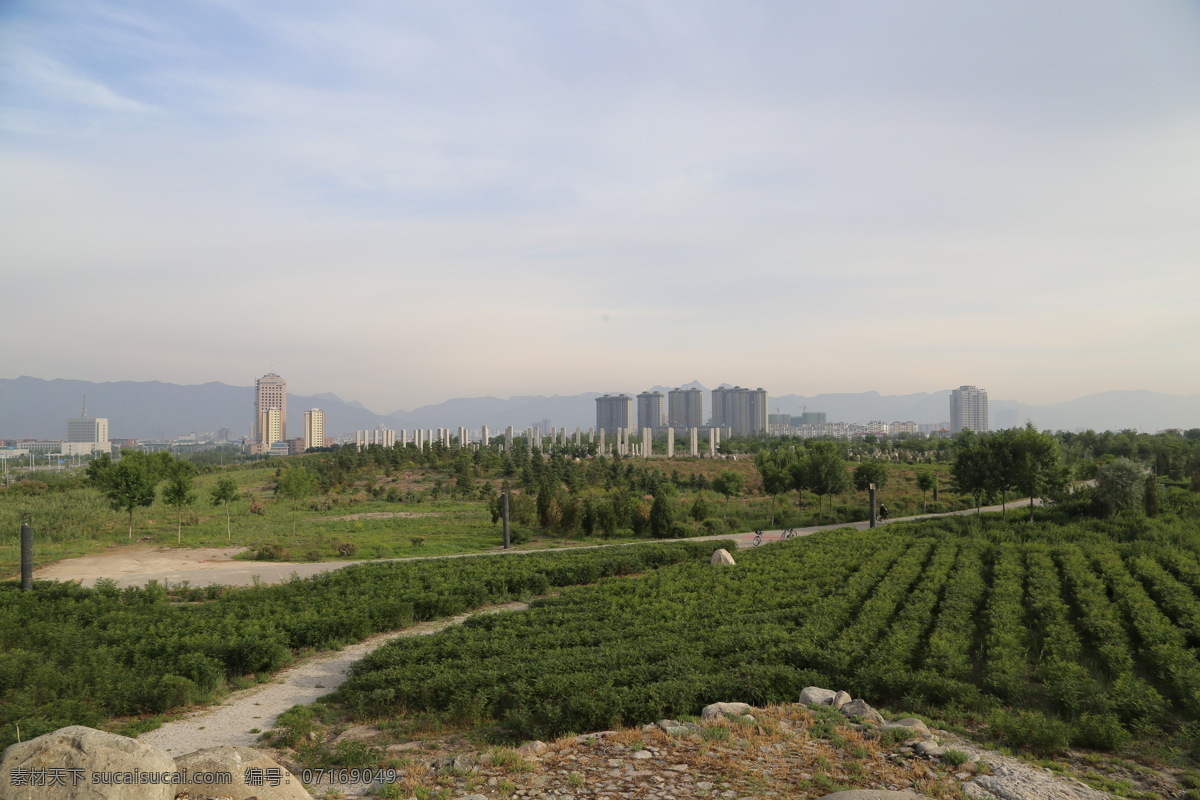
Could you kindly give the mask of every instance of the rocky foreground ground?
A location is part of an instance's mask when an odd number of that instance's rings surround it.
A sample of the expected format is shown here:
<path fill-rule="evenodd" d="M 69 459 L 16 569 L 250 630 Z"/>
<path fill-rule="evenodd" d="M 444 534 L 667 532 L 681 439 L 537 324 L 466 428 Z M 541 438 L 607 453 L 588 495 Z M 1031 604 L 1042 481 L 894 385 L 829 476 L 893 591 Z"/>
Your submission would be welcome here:
<path fill-rule="evenodd" d="M 885 720 L 866 703 L 839 692 L 807 688 L 800 703 L 757 709 L 742 703 L 712 703 L 694 720 L 664 720 L 639 728 L 597 732 L 514 748 L 472 746 L 464 736 L 444 733 L 397 742 L 394 730 L 342 725 L 308 732 L 293 748 L 221 746 L 172 758 L 159 747 L 76 725 L 9 748 L 0 760 L 0 798 L 7 800 L 284 800 L 375 798 L 429 800 L 637 800 L 836 798 L 842 800 L 997 798 L 1004 800 L 1102 800 L 1113 796 L 1014 757 L 987 750 L 948 732 L 930 729 L 918 719 Z M 1184 797 L 1178 785 L 1147 770 L 1140 785 L 1120 794 L 1129 797 Z M 190 783 L 119 779 L 134 774 L 185 775 Z M 201 775 L 233 774 L 233 785 L 205 786 Z"/>
<path fill-rule="evenodd" d="M 919 719 L 884 721 L 865 703 L 838 696 L 842 709 L 833 707 L 835 693 L 829 691 L 810 707 L 800 703 L 754 710 L 742 703 L 713 704 L 695 721 L 663 720 L 643 728 L 601 732 L 526 745 L 514 751 L 504 748 L 476 749 L 462 739 L 434 737 L 421 741 L 386 744 L 387 735 L 367 725 L 343 730 L 325 744 L 333 753 L 346 741 L 382 750 L 397 770 L 389 784 L 372 786 L 350 780 L 353 771 L 330 770 L 308 787 L 315 797 L 346 798 L 368 797 L 469 799 L 546 798 L 557 800 L 683 800 L 687 798 L 819 798 L 848 789 L 906 792 L 908 796 L 935 798 L 1000 798 L 1004 800 L 1099 800 L 1112 796 L 1022 760 L 984 749 L 948 732 L 928 729 Z M 290 760 L 291 751 L 278 751 L 277 757 L 303 775 L 304 766 Z M 1160 797 L 1172 796 L 1172 789 L 1164 784 Z"/>

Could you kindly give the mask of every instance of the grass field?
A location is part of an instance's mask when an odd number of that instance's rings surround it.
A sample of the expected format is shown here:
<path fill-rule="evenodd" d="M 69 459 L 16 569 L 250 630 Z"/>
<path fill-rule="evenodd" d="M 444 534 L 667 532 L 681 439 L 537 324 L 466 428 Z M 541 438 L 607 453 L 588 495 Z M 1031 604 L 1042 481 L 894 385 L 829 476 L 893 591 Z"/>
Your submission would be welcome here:
<path fill-rule="evenodd" d="M 453 482 L 445 470 L 424 468 L 362 474 L 348 487 L 293 504 L 274 496 L 273 482 L 280 460 L 212 471 L 195 478 L 195 503 L 184 507 L 180 528 L 178 512 L 158 498 L 152 506 L 135 511 L 131 539 L 126 514 L 113 511 L 98 491 L 83 483 L 80 473 L 34 473 L 32 478 L 0 491 L 0 576 L 14 576 L 19 569 L 19 531 L 22 513 L 29 513 L 35 534 L 35 558 L 38 564 L 129 546 L 247 547 L 239 558 L 300 561 L 440 555 L 491 551 L 501 545 L 501 532 L 482 499 L 451 499 Z M 817 497 L 791 492 L 774 500 L 762 494 L 758 474 L 751 460 L 654 459 L 639 463 L 679 484 L 676 517 L 685 518 L 698 495 L 708 505 L 709 527 L 694 525 L 693 533 L 726 533 L 770 527 L 795 527 L 860 520 L 868 516 L 865 493 L 851 492 L 832 498 L 832 512 L 817 513 Z M 925 501 L 915 483 L 916 468 L 894 463 L 888 485 L 881 496 L 894 517 L 968 507 L 969 501 L 949 493 L 948 465 L 921 466 L 940 475 L 941 502 Z M 726 469 L 743 475 L 746 489 L 733 499 L 692 485 L 698 475 L 709 481 Z M 563 536 L 528 525 L 519 531 L 528 539 L 521 549 L 587 543 L 590 539 Z M 241 498 L 230 505 L 228 527 L 225 507 L 212 505 L 209 492 L 220 476 L 234 479 Z M 502 477 L 484 475 L 477 484 L 498 491 Z M 621 528 L 608 541 L 636 541 L 632 530 Z"/>

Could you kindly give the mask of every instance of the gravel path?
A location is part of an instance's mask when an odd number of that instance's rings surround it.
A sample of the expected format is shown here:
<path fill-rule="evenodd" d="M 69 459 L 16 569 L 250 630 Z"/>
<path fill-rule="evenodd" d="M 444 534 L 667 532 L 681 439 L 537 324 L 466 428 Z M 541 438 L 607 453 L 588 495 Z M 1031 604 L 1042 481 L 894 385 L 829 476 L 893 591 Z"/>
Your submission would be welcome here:
<path fill-rule="evenodd" d="M 233 556 L 244 551 L 246 547 L 196 548 L 153 547 L 98 554 L 68 559 L 37 569 L 34 575 L 36 580 L 76 581 L 92 587 L 99 577 L 112 578 L 119 587 L 146 585 L 151 579 L 177 587 L 185 581 L 194 586 L 223 585 L 236 586 L 281 583 L 296 577 L 305 578 L 351 565 L 372 562 L 359 560 L 328 561 L 311 563 L 244 561 L 234 560 Z M 568 549 L 573 550 L 635 545 L 637 541 L 616 544 L 584 545 L 568 548 L 549 548 L 545 550 L 498 550 L 450 555 L 386 559 L 393 561 L 405 561 L 490 555 L 508 556 Z M 795 529 L 795 535 L 804 536 L 821 531 L 850 528 L 867 529 L 870 523 L 861 521 Z M 743 532 L 696 537 L 692 540 L 734 539 L 742 549 L 753 545 L 754 532 Z M 944 516 L 976 514 L 974 509 L 894 519 L 887 524 Z M 763 544 L 779 541 L 783 530 L 764 530 Z M 1001 506 L 984 507 L 983 512 L 1001 511 Z M 1009 503 L 1009 512 L 1016 507 Z"/>
<path fill-rule="evenodd" d="M 256 745 L 259 735 L 251 730 L 269 731 L 280 714 L 296 705 L 309 704 L 333 691 L 345 681 L 350 666 L 372 651 L 395 638 L 430 634 L 463 621 L 474 613 L 492 613 L 521 610 L 527 607 L 525 603 L 513 602 L 489 607 L 448 619 L 424 623 L 400 630 L 374 636 L 338 651 L 317 655 L 279 673 L 270 682 L 230 694 L 217 706 L 194 712 L 137 737 L 139 741 L 158 747 L 175 757 L 201 749 L 223 745 Z"/>

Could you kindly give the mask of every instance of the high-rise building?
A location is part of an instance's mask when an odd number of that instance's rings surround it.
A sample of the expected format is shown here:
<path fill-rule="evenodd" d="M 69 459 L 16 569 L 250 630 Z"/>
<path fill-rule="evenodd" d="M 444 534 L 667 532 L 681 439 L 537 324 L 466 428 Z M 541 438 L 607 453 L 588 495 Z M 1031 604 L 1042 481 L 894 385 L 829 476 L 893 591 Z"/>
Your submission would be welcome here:
<path fill-rule="evenodd" d="M 653 392 L 647 391 L 637 395 L 638 405 L 638 424 L 640 429 L 656 429 L 662 427 L 664 423 L 664 397 L 661 392 Z"/>
<path fill-rule="evenodd" d="M 109 420 L 105 418 L 99 418 L 91 417 L 88 413 L 85 395 L 81 417 L 68 419 L 67 424 L 67 436 L 65 441 L 69 443 L 89 443 L 97 446 L 93 449 L 106 449 L 110 446 L 109 441 Z"/>
<path fill-rule="evenodd" d="M 304 439 L 306 448 L 315 448 L 324 447 L 324 418 L 323 411 L 318 409 L 304 411 Z"/>
<path fill-rule="evenodd" d="M 675 388 L 668 393 L 668 424 L 673 428 L 681 428 L 702 427 L 705 422 L 703 407 L 703 392 L 698 388 L 683 389 Z"/>
<path fill-rule="evenodd" d="M 751 389 L 739 387 L 720 388 L 712 390 L 712 425 L 719 428 L 728 427 L 734 436 L 747 436 L 766 433 L 768 429 L 768 399 L 766 391 L 762 388 Z"/>
<path fill-rule="evenodd" d="M 987 391 L 974 386 L 964 385 L 952 391 L 950 396 L 951 434 L 957 434 L 966 429 L 984 434 L 990 430 Z"/>
<path fill-rule="evenodd" d="M 256 380 L 255 413 L 252 437 L 256 452 L 265 452 L 276 442 L 286 440 L 286 380 L 272 372 Z"/>
<path fill-rule="evenodd" d="M 596 398 L 596 428 L 610 433 L 615 433 L 617 429 L 629 429 L 632 424 L 632 398 L 624 394 L 612 395 L 607 394 Z"/>

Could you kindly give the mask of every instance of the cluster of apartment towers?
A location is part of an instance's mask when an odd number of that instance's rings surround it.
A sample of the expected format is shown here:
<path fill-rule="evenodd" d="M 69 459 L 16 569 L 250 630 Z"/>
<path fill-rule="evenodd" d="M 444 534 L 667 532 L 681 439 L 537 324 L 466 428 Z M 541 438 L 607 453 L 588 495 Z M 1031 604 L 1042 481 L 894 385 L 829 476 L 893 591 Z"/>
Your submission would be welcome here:
<path fill-rule="evenodd" d="M 637 427 L 633 423 L 633 398 L 625 394 L 606 394 L 596 398 L 596 426 L 586 432 L 577 427 L 571 435 L 564 427 L 543 431 L 534 425 L 523 431 L 533 449 L 544 450 L 547 433 L 550 446 L 582 445 L 585 435 L 590 445 L 599 442 L 599 452 L 650 456 L 655 436 L 665 435 L 667 457 L 675 456 L 675 433 L 688 435 L 687 455 L 700 456 L 701 431 L 705 432 L 708 455 L 716 455 L 721 437 L 762 435 L 768 433 L 768 396 L 764 388 L 720 387 L 712 390 L 711 417 L 705 422 L 703 390 L 696 388 L 674 388 L 665 397 L 660 391 L 647 391 L 637 395 Z M 304 411 L 304 437 L 289 440 L 286 436 L 286 380 L 273 372 L 256 380 L 255 413 L 251 445 L 251 452 L 284 455 L 330 444 L 324 433 L 324 414 L 319 408 Z M 452 428 L 422 429 L 398 431 L 382 428 L 355 432 L 358 446 L 412 444 L 420 448 L 439 442 L 448 449 L 454 441 Z M 952 432 L 966 429 L 986 432 L 988 428 L 987 392 L 972 386 L 962 386 L 951 394 Z M 470 430 L 459 426 L 456 442 L 461 448 L 471 444 Z M 504 450 L 511 451 L 515 428 L 507 426 L 504 436 Z M 478 443 L 485 448 L 492 443 L 488 426 L 483 425 Z"/>

